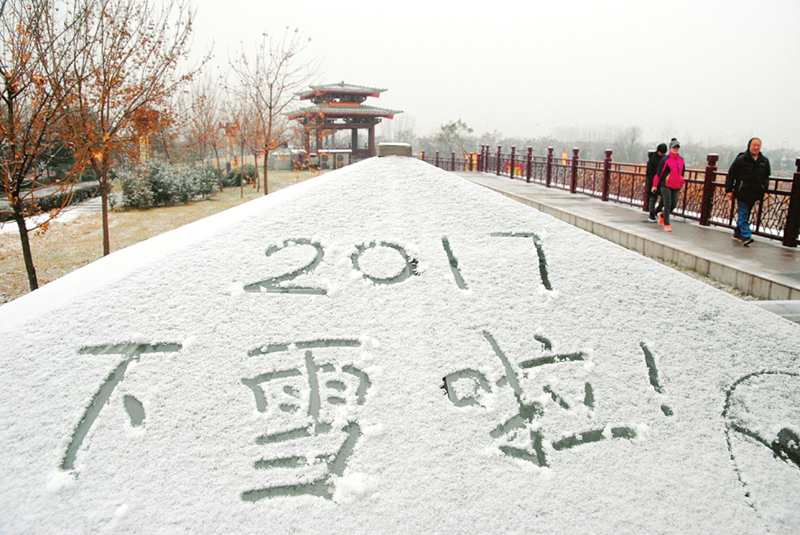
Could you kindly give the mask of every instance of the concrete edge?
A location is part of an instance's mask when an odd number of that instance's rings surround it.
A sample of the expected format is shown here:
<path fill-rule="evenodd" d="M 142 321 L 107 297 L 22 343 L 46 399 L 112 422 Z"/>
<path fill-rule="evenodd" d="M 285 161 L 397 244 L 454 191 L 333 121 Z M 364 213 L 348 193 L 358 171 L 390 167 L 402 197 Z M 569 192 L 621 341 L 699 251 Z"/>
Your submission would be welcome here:
<path fill-rule="evenodd" d="M 800 300 L 800 291 L 794 288 L 756 274 L 750 273 L 658 243 L 643 237 L 623 232 L 607 225 L 578 216 L 488 185 L 481 185 L 487 188 L 523 204 L 527 205 L 590 233 L 648 257 L 674 263 L 694 270 L 701 274 L 730 285 L 747 294 L 766 300 Z"/>
<path fill-rule="evenodd" d="M 796 323 L 800 323 L 800 301 L 796 300 L 785 300 L 781 301 L 752 301 L 751 303 L 755 306 L 780 316 L 788 320 Z"/>

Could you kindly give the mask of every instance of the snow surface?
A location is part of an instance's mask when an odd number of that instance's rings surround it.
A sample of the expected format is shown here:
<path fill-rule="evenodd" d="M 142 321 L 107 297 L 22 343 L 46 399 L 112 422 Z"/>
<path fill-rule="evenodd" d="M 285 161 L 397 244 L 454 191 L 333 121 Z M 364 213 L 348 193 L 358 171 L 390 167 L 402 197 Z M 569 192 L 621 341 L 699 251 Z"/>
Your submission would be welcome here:
<path fill-rule="evenodd" d="M 0 533 L 795 533 L 800 531 L 800 468 L 796 438 L 800 431 L 800 327 L 620 247 L 412 158 L 386 157 L 346 167 L 122 250 L 0 308 Z"/>

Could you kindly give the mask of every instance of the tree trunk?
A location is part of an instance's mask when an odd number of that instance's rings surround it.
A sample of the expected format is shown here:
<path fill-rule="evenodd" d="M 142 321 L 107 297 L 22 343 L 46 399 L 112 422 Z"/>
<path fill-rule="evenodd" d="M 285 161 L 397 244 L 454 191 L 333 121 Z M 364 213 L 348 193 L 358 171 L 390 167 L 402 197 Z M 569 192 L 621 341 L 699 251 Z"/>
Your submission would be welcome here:
<path fill-rule="evenodd" d="M 108 217 L 108 197 L 107 178 L 103 178 L 100 185 L 102 204 L 102 217 L 103 239 L 103 256 L 110 254 L 110 243 Z"/>
<path fill-rule="evenodd" d="M 256 191 L 260 191 L 260 180 L 258 168 L 258 160 L 257 155 L 254 151 L 253 157 L 254 155 L 254 180 L 256 188 Z"/>
<path fill-rule="evenodd" d="M 219 182 L 219 189 L 221 192 L 224 188 L 223 181 L 223 172 L 221 167 L 221 163 L 220 159 L 219 152 L 216 146 L 213 146 L 213 148 L 215 155 L 217 166 L 217 171 Z"/>
<path fill-rule="evenodd" d="M 269 181 L 267 180 L 269 171 L 267 171 L 267 163 L 269 160 L 269 149 L 266 147 L 264 147 L 264 195 L 267 195 L 269 192 Z"/>
<path fill-rule="evenodd" d="M 14 208 L 14 218 L 18 226 L 23 256 L 30 286 L 31 291 L 35 290 L 39 287 L 32 256 L 26 223 L 21 211 L 22 207 L 15 203 Z"/>
<path fill-rule="evenodd" d="M 167 159 L 167 161 L 170 165 L 174 165 L 173 164 L 169 151 L 168 146 L 168 142 L 164 134 L 164 130 L 162 128 L 160 135 L 162 141 L 163 149 Z M 149 158 L 149 153 L 148 155 L 148 160 Z"/>
<path fill-rule="evenodd" d="M 110 243 L 108 217 L 108 153 L 102 152 L 102 160 L 98 163 L 93 157 L 92 162 L 92 167 L 99 179 L 100 185 L 102 212 L 103 246 L 103 256 L 110 254 Z"/>

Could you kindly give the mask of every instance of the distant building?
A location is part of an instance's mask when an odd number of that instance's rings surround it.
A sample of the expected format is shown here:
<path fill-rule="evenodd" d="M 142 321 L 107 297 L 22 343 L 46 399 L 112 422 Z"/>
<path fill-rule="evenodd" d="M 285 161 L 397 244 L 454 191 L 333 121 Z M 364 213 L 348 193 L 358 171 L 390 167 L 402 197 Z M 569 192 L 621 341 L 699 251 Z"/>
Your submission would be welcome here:
<path fill-rule="evenodd" d="M 375 127 L 383 118 L 392 119 L 394 115 L 402 112 L 362 104 L 369 97 L 379 97 L 386 89 L 375 88 L 353 85 L 342 82 L 337 84 L 311 86 L 309 90 L 299 93 L 300 100 L 310 100 L 314 105 L 301 108 L 288 114 L 289 119 L 296 120 L 305 128 L 304 147 L 309 154 L 318 153 L 322 150 L 351 149 L 354 161 L 376 156 Z M 350 130 L 350 142 L 337 142 L 335 134 L 337 130 Z M 359 146 L 358 130 L 367 130 L 367 142 L 364 147 Z"/>

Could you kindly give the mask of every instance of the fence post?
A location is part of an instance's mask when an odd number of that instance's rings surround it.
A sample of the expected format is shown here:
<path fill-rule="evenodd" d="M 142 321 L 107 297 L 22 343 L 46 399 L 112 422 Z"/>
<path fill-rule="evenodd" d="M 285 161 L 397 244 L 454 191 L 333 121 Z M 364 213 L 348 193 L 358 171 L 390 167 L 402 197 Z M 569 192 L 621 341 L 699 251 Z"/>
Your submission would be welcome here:
<path fill-rule="evenodd" d="M 434 166 L 438 168 L 439 166 L 439 151 L 436 151 L 435 156 L 435 161 Z"/>
<path fill-rule="evenodd" d="M 496 168 L 496 175 L 500 175 L 501 170 L 501 166 L 500 162 L 501 158 L 501 146 L 498 145 L 497 149 Z"/>
<path fill-rule="evenodd" d="M 610 182 L 610 175 L 611 159 L 612 149 L 606 149 L 605 151 L 603 183 L 601 197 L 602 201 L 607 202 L 608 200 L 608 194 Z"/>
<path fill-rule="evenodd" d="M 578 158 L 579 150 L 578 148 L 573 148 L 573 156 L 571 166 L 571 170 L 570 193 L 576 193 L 577 179 Z"/>
<path fill-rule="evenodd" d="M 699 224 L 702 226 L 709 226 L 710 219 L 714 194 L 716 173 L 717 169 L 716 164 L 719 157 L 717 154 L 709 154 L 707 157 L 707 164 L 705 172 L 700 209 L 700 215 Z"/>
<path fill-rule="evenodd" d="M 480 153 L 478 161 L 477 170 L 480 172 L 485 172 L 485 146 L 481 144 L 480 149 Z"/>
<path fill-rule="evenodd" d="M 798 233 L 800 230 L 800 158 L 796 158 L 796 164 L 797 170 L 794 174 L 791 190 L 789 205 L 783 239 L 783 245 L 789 247 L 797 247 L 798 241 Z"/>
<path fill-rule="evenodd" d="M 645 175 L 644 188 L 645 190 L 643 200 L 642 210 L 649 213 L 649 198 L 651 194 L 650 188 L 648 187 L 648 183 L 646 173 Z M 654 150 L 647 150 L 647 159 L 648 163 L 653 154 L 657 151 Z"/>
<path fill-rule="evenodd" d="M 510 178 L 514 179 L 515 171 L 515 146 L 512 146 L 511 149 L 510 160 L 510 164 L 509 168 L 510 172 Z"/>
<path fill-rule="evenodd" d="M 532 147 L 527 147 L 527 151 L 526 172 L 526 182 L 530 183 L 531 178 L 532 154 Z"/>
<path fill-rule="evenodd" d="M 450 167 L 450 171 L 455 171 L 455 152 L 453 151 L 451 151 Z"/>
<path fill-rule="evenodd" d="M 553 156 L 553 152 L 554 148 L 552 147 L 548 147 L 548 151 L 546 167 L 546 187 L 551 187 L 552 169 Z"/>

